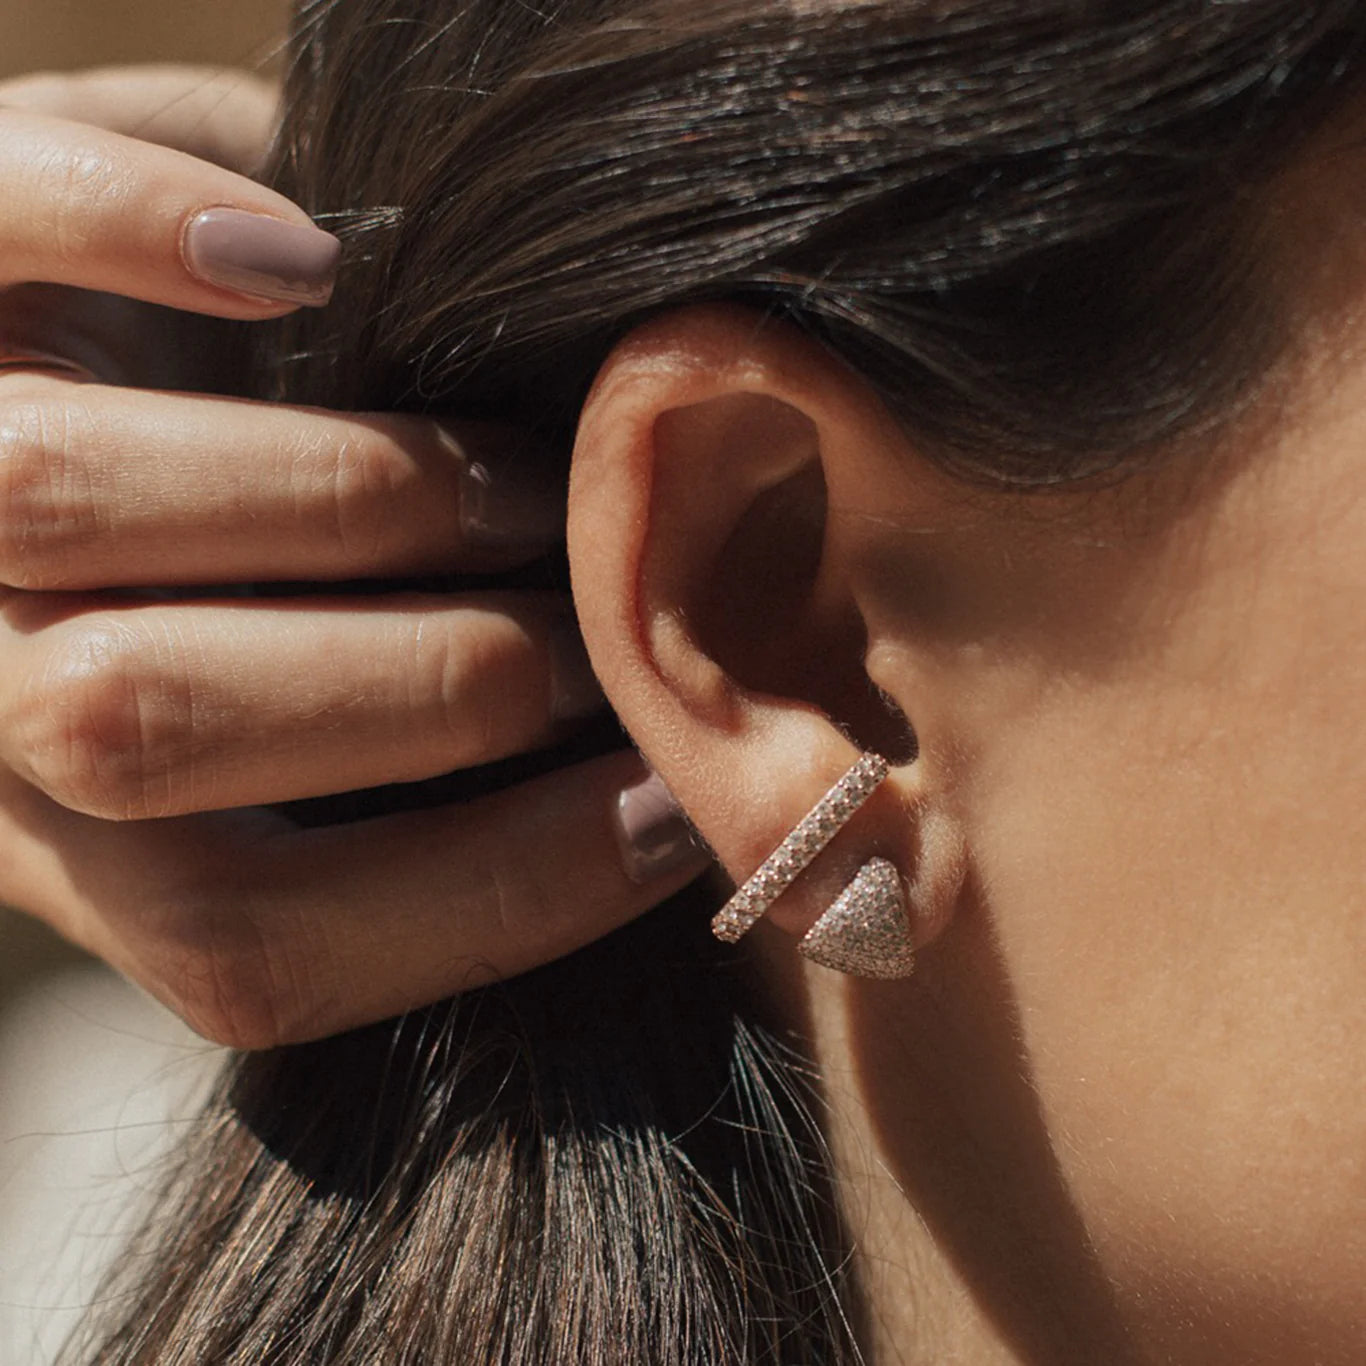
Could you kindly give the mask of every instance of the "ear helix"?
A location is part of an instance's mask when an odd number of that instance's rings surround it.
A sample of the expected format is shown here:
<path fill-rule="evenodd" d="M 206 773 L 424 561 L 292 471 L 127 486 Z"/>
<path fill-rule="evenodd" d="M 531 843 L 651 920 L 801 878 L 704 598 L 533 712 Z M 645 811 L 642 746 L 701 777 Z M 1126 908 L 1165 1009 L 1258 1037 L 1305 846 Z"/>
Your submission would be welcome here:
<path fill-rule="evenodd" d="M 854 975 L 879 978 L 906 977 L 913 969 L 914 959 L 904 887 L 896 867 L 885 858 L 870 859 L 798 945 L 801 953 L 812 961 Z M 732 943 L 747 933 L 835 837 L 889 774 L 888 761 L 877 754 L 865 754 L 826 794 L 738 890 L 711 922 L 714 935 Z"/>

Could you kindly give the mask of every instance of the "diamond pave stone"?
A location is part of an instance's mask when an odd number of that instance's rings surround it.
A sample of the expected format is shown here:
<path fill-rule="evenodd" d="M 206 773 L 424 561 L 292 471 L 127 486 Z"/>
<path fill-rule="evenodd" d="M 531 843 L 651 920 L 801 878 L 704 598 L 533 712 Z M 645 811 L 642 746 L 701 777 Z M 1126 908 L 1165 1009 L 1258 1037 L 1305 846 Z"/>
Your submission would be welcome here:
<path fill-rule="evenodd" d="M 865 754 L 826 794 L 715 916 L 710 927 L 717 938 L 731 943 L 739 941 L 813 861 L 884 780 L 889 772 L 889 762 L 878 754 Z"/>
<path fill-rule="evenodd" d="M 908 977 L 914 969 L 914 954 L 903 886 L 895 865 L 883 858 L 872 858 L 799 943 L 798 951 L 811 961 L 840 972 L 866 978 L 892 979 Z"/>

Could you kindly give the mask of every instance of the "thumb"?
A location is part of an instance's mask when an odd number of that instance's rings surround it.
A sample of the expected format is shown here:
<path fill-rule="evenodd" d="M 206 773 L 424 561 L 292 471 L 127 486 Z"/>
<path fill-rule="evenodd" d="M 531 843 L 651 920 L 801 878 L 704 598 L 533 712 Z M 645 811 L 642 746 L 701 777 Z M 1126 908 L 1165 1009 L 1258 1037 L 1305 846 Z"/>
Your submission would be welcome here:
<path fill-rule="evenodd" d="M 274 130 L 279 89 L 272 83 L 246 71 L 179 65 L 143 65 L 99 68 L 70 73 L 38 73 L 0 82 L 0 105 L 87 124 L 178 150 L 250 176 L 261 166 Z"/>

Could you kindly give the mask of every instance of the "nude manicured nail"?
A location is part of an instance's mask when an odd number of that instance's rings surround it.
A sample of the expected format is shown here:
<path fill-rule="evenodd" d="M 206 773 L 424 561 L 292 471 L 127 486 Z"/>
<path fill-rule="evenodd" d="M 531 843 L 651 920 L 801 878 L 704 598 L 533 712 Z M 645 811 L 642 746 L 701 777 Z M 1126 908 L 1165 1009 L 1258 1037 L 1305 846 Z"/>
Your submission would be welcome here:
<path fill-rule="evenodd" d="M 227 208 L 214 208 L 201 213 L 190 222 L 183 237 L 183 258 L 192 274 L 212 285 L 268 300 L 322 306 L 330 299 L 341 253 L 339 239 L 315 227 L 295 225 L 265 215 Z"/>
<path fill-rule="evenodd" d="M 468 546 L 493 550 L 520 549 L 537 550 L 554 544 L 564 536 L 566 517 L 564 490 L 535 461 L 506 459 L 486 461 L 469 459 L 464 447 L 455 438 L 443 433 L 443 440 L 466 462 L 461 481 L 461 516 L 463 541 Z"/>
<path fill-rule="evenodd" d="M 7 348 L 0 344 L 0 373 L 9 370 L 20 370 L 59 373 L 65 377 L 85 382 L 94 381 L 98 378 L 93 371 L 76 361 L 53 353 L 25 349 Z"/>
<path fill-rule="evenodd" d="M 551 702 L 553 717 L 558 720 L 578 719 L 592 715 L 604 707 L 605 699 L 600 685 L 594 673 L 576 623 L 570 618 L 551 627 L 549 644 L 552 695 Z"/>
<path fill-rule="evenodd" d="M 622 791 L 617 800 L 615 819 L 625 869 L 632 882 L 643 884 L 690 866 L 700 872 L 709 860 L 706 852 L 695 842 L 680 807 L 659 776 L 650 771 L 643 779 Z"/>

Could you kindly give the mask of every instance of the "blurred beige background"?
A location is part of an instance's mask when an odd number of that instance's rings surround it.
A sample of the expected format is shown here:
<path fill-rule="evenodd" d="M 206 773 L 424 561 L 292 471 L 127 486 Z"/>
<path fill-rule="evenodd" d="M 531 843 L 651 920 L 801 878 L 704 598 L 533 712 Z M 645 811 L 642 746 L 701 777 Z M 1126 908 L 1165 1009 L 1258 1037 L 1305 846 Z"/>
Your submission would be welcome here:
<path fill-rule="evenodd" d="M 174 1137 L 216 1061 L 214 1052 L 116 975 L 69 949 L 28 919 L 0 906 L 0 1365 L 46 1366 L 96 1288 L 102 1269 L 119 1244 L 110 1234 L 128 1223 L 161 1155 Z M 177 61 L 260 69 L 269 65 L 279 46 L 288 4 L 280 0 L 0 0 L 0 78 L 29 71 L 119 63 Z"/>
<path fill-rule="evenodd" d="M 282 0 L 109 0 L 0 0 L 0 77 L 46 68 L 68 68 L 121 62 L 186 61 L 223 65 L 254 66 L 269 58 L 282 34 L 288 5 Z"/>

